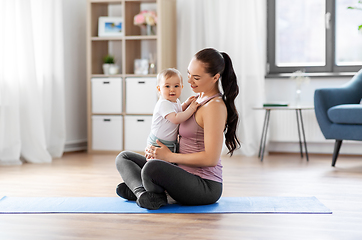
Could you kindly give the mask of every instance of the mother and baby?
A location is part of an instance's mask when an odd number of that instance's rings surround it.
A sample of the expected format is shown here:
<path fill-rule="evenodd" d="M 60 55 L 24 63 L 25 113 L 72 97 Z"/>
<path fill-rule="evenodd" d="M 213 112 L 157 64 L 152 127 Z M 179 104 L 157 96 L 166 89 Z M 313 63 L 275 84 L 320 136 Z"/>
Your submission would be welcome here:
<path fill-rule="evenodd" d="M 153 117 L 151 131 L 148 140 L 148 145 L 145 151 L 145 156 L 134 152 L 124 151 L 119 154 L 116 159 L 116 166 L 124 182 L 118 185 L 116 191 L 119 196 L 131 201 L 136 201 L 140 207 L 155 210 L 167 204 L 167 198 L 166 193 L 177 202 L 184 205 L 202 205 L 215 203 L 221 197 L 222 191 L 222 167 L 220 158 L 225 134 L 225 143 L 231 156 L 240 145 L 236 132 L 238 121 L 238 115 L 234 101 L 239 91 L 235 74 L 230 57 L 226 53 L 210 48 L 199 51 L 191 60 L 188 67 L 188 82 L 193 90 L 197 95 L 189 98 L 182 105 L 178 99 L 183 86 L 181 74 L 175 69 L 167 69 L 159 73 L 157 77 L 158 83 L 157 89 L 160 94 L 160 98 L 155 107 Z M 222 94 L 219 89 L 219 79 L 221 80 Z"/>

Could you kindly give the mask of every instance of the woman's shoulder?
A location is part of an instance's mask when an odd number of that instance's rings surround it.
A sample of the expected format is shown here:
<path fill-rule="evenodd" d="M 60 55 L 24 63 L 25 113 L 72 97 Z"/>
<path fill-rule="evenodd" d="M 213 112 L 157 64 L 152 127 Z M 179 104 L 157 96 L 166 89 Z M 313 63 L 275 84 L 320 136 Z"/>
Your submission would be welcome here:
<path fill-rule="evenodd" d="M 219 96 L 212 99 L 205 104 L 201 107 L 198 110 L 195 115 L 196 121 L 202 128 L 204 128 L 206 123 L 209 123 L 206 125 L 210 125 L 215 126 L 214 124 L 219 124 L 219 123 L 223 126 L 226 121 L 227 115 L 227 109 L 225 104 L 221 96 Z"/>
<path fill-rule="evenodd" d="M 218 96 L 210 100 L 204 105 L 203 106 L 200 110 L 202 110 L 202 109 L 206 112 L 212 113 L 221 114 L 224 112 L 227 113 L 227 109 L 225 104 L 222 98 L 222 96 Z"/>
<path fill-rule="evenodd" d="M 226 106 L 222 98 L 222 96 L 217 96 L 213 98 L 208 101 L 205 105 L 205 106 L 218 107 L 225 107 L 226 109 Z"/>

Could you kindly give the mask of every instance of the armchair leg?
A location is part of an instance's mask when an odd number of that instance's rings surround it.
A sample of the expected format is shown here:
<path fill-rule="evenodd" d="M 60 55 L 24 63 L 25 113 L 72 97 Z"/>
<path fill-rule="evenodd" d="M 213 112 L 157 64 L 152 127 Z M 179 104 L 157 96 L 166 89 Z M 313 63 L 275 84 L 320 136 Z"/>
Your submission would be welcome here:
<path fill-rule="evenodd" d="M 339 154 L 340 148 L 342 144 L 342 140 L 337 140 L 336 139 L 335 144 L 333 155 L 332 162 L 332 167 L 336 166 L 335 165 Z"/>

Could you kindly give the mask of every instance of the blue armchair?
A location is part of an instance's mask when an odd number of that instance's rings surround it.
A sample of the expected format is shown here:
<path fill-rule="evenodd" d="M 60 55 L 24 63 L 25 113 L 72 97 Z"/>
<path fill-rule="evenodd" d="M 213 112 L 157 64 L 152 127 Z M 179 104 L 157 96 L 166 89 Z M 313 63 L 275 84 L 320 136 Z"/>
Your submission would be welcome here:
<path fill-rule="evenodd" d="M 362 141 L 362 104 L 360 104 L 362 97 L 362 68 L 349 82 L 342 86 L 337 88 L 324 88 L 315 90 L 314 98 L 315 112 L 319 126 L 323 134 L 326 139 L 336 139 L 332 160 L 332 166 L 335 166 L 341 145 L 343 140 L 353 140 Z"/>

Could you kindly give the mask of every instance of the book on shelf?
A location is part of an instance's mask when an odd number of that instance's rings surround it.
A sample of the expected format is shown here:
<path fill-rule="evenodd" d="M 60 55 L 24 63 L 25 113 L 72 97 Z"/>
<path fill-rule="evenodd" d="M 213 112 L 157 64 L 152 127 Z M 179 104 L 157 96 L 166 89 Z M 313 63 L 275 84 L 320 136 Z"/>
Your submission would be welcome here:
<path fill-rule="evenodd" d="M 289 103 L 281 102 L 272 102 L 268 103 L 264 103 L 263 106 L 264 107 L 285 107 L 289 106 Z"/>

